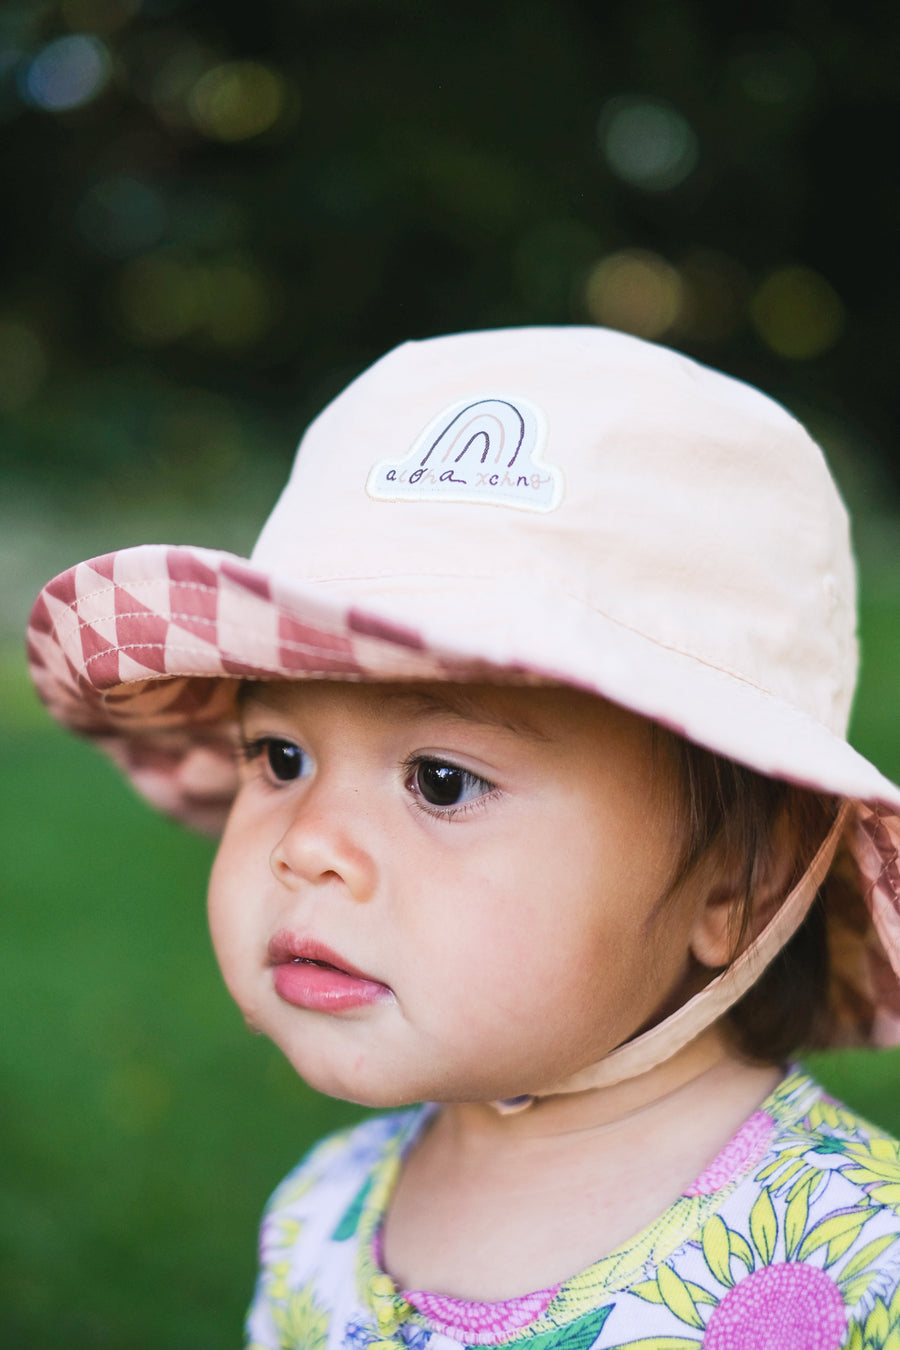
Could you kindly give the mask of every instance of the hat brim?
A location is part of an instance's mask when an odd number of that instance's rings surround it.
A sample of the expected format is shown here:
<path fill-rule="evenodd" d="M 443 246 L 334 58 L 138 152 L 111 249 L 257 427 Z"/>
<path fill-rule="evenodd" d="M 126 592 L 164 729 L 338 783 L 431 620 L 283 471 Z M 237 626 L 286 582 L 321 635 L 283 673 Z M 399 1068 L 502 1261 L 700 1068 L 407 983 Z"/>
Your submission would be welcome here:
<path fill-rule="evenodd" d="M 234 766 L 223 764 L 211 792 L 203 792 L 202 774 L 181 762 L 197 750 L 223 752 L 221 735 L 233 719 L 235 682 L 248 679 L 437 680 L 565 683 L 614 700 L 704 746 L 774 777 L 900 812 L 900 790 L 840 736 L 778 697 L 684 652 L 665 647 L 535 578 L 513 579 L 468 575 L 462 588 L 457 576 L 296 581 L 264 572 L 237 555 L 201 548 L 145 545 L 82 562 L 48 583 L 36 602 L 29 627 L 28 650 L 35 686 L 55 717 L 73 730 L 101 739 L 154 804 L 197 828 L 220 829 L 234 788 Z M 553 652 L 566 652 L 564 669 L 547 658 Z M 528 615 L 541 614 L 539 629 Z M 534 603 L 522 605 L 524 590 Z"/>

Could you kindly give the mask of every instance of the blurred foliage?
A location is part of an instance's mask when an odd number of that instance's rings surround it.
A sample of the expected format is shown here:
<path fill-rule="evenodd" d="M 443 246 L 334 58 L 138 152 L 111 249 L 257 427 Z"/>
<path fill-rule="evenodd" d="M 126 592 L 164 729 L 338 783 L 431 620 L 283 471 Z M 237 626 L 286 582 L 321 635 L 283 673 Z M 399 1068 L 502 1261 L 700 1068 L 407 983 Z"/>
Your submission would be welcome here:
<path fill-rule="evenodd" d="M 508 0 L 430 5 L 400 0 L 8 0 L 0 9 L 0 166 L 7 197 L 6 244 L 0 259 L 0 406 L 7 418 L 1 449 L 9 481 L 39 479 L 52 498 L 198 500 L 218 475 L 249 479 L 261 454 L 286 459 L 300 426 L 346 379 L 391 345 L 408 337 L 503 323 L 599 321 L 671 342 L 763 386 L 799 408 L 814 405 L 851 424 L 899 482 L 900 389 L 894 377 L 894 327 L 900 281 L 894 262 L 899 197 L 891 157 L 899 93 L 900 9 L 802 0 L 746 7 L 701 5 L 690 0 Z"/>

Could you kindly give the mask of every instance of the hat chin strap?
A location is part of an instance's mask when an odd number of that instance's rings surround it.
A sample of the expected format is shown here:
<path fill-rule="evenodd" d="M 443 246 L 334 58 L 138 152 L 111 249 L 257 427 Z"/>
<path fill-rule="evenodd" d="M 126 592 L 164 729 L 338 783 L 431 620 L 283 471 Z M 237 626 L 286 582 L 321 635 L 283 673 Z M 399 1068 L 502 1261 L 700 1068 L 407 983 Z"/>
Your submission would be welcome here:
<path fill-rule="evenodd" d="M 503 1115 L 527 1109 L 538 1097 L 576 1093 L 616 1084 L 644 1073 L 669 1059 L 715 1022 L 755 984 L 764 970 L 795 933 L 809 911 L 818 890 L 830 867 L 851 810 L 851 804 L 845 801 L 810 865 L 764 929 L 736 960 L 675 1012 L 643 1033 L 613 1050 L 601 1060 L 536 1093 L 491 1103 Z"/>

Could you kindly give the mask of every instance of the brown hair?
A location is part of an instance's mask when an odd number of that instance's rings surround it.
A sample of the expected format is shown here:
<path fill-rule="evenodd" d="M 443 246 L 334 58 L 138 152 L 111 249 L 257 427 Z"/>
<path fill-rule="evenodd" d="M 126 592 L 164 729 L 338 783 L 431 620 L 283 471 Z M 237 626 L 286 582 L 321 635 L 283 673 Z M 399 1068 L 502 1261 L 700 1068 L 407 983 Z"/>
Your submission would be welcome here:
<path fill-rule="evenodd" d="M 672 884 L 673 890 L 714 847 L 737 869 L 739 905 L 735 906 L 732 950 L 737 954 L 753 925 L 755 901 L 761 884 L 776 862 L 786 871 L 785 896 L 802 876 L 834 820 L 839 805 L 836 799 L 766 776 L 667 732 L 668 747 L 683 791 L 684 846 Z M 828 1001 L 830 968 L 825 896 L 831 881 L 827 877 L 804 922 L 751 988 L 724 1016 L 735 1050 L 753 1061 L 779 1064 L 798 1051 L 827 1045 L 833 1025 Z"/>

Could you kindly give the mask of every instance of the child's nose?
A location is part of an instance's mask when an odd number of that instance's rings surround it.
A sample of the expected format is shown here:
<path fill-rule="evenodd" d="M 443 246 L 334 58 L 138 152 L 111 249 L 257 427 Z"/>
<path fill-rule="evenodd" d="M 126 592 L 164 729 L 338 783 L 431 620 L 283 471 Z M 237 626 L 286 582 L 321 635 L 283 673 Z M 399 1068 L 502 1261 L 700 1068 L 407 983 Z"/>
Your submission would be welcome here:
<path fill-rule="evenodd" d="M 376 868 L 373 856 L 363 841 L 365 818 L 359 799 L 360 794 L 353 789 L 341 791 L 323 791 L 316 787 L 298 803 L 288 824 L 270 856 L 270 866 L 275 877 L 287 887 L 299 890 L 305 886 L 342 886 L 353 900 L 366 901 L 373 894 L 376 882 Z"/>

